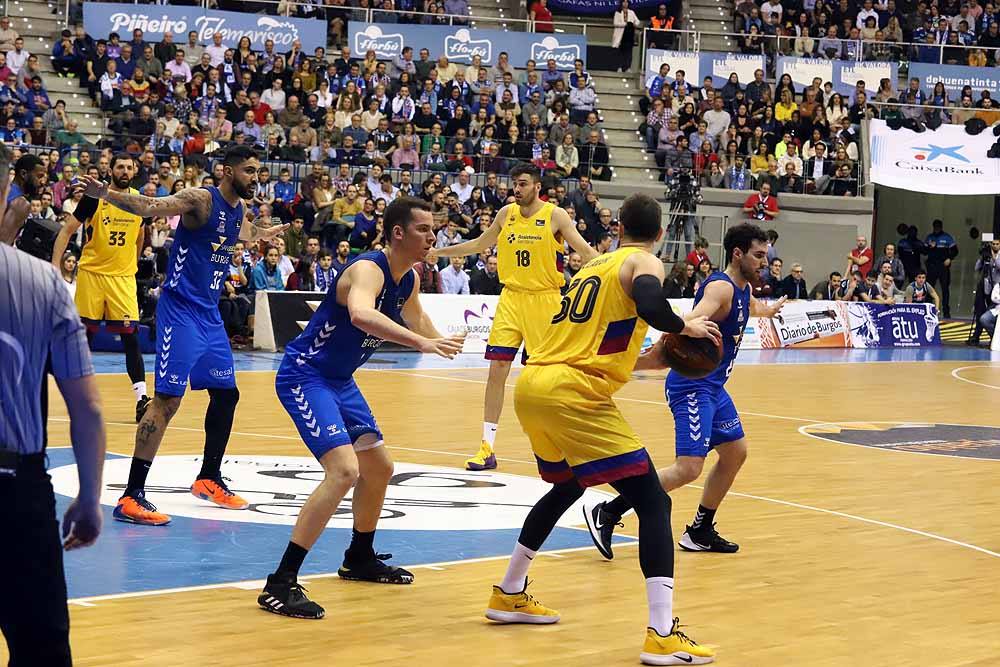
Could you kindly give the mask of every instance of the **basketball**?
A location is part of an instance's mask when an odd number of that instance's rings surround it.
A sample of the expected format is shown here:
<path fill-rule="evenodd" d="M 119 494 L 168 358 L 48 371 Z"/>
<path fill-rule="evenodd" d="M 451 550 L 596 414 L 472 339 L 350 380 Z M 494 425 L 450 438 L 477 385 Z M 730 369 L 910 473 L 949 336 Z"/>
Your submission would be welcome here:
<path fill-rule="evenodd" d="M 664 333 L 661 359 L 665 364 L 685 377 L 693 379 L 699 379 L 707 376 L 717 368 L 722 359 L 723 350 L 711 338 L 694 338 L 680 334 Z"/>

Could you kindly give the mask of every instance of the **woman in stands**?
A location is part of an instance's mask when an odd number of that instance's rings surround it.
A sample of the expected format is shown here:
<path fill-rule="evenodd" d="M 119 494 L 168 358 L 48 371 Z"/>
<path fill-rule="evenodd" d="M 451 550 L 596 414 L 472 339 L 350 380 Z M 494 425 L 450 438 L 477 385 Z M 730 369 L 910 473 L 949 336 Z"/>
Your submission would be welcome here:
<path fill-rule="evenodd" d="M 781 100 L 781 93 L 786 89 L 790 95 L 790 101 L 794 103 L 796 93 L 793 82 L 789 74 L 785 73 L 780 78 L 776 85 L 774 94 L 778 100 Z"/>
<path fill-rule="evenodd" d="M 843 99 L 839 93 L 834 93 L 830 98 L 827 104 L 826 111 L 827 118 L 831 128 L 839 127 L 842 118 L 848 116 L 849 108 L 845 103 Z"/>
<path fill-rule="evenodd" d="M 640 22 L 634 11 L 629 8 L 629 0 L 622 0 L 619 9 L 614 13 L 613 22 L 612 48 L 618 48 L 621 61 L 619 71 L 625 72 L 630 70 L 632 65 L 632 54 L 637 32 L 640 26 Z"/>

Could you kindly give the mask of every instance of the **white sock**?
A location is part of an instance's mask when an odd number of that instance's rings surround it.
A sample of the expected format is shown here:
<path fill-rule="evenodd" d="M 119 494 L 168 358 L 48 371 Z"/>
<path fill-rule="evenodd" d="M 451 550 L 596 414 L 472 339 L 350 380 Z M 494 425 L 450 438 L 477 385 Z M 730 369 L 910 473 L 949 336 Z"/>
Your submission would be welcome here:
<path fill-rule="evenodd" d="M 509 594 L 517 593 L 524 590 L 526 581 L 527 573 L 531 563 L 537 552 L 529 549 L 518 542 L 515 547 L 509 562 L 507 571 L 500 585 L 501 590 Z"/>
<path fill-rule="evenodd" d="M 498 425 L 497 423 L 483 422 L 483 439 L 492 449 L 494 446 Z"/>
<path fill-rule="evenodd" d="M 649 612 L 649 621 L 648 626 L 653 628 L 660 636 L 667 636 L 672 628 L 672 615 L 674 578 L 670 577 L 653 577 L 645 579 L 646 583 Z"/>
<path fill-rule="evenodd" d="M 133 384 L 133 389 L 135 393 L 137 401 L 141 399 L 143 396 L 147 396 L 147 389 L 145 381 L 141 381 Z"/>

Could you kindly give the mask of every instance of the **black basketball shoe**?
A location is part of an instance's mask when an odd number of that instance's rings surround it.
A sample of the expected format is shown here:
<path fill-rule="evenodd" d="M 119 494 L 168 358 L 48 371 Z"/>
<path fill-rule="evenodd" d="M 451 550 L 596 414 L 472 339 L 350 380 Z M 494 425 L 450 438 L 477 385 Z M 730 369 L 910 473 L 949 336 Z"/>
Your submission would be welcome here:
<path fill-rule="evenodd" d="M 337 573 L 340 578 L 347 580 L 389 584 L 412 584 L 415 575 L 405 569 L 390 565 L 384 562 L 392 557 L 392 554 L 372 554 L 370 559 L 358 561 L 349 560 L 345 555 L 345 561 Z"/>
<path fill-rule="evenodd" d="M 714 523 L 709 526 L 702 526 L 696 529 L 688 526 L 678 544 L 682 549 L 692 552 L 703 552 L 734 553 L 739 550 L 739 546 L 722 538 L 717 531 Z"/>
<path fill-rule="evenodd" d="M 621 517 L 613 515 L 607 511 L 605 502 L 600 502 L 593 506 L 584 505 L 583 512 L 586 523 L 595 546 L 604 557 L 609 560 L 613 559 L 612 538 L 615 526 L 625 526 L 620 521 Z"/>
<path fill-rule="evenodd" d="M 324 617 L 325 611 L 320 605 L 309 600 L 304 593 L 305 589 L 297 582 L 293 575 L 268 574 L 266 585 L 257 600 L 260 607 L 269 612 L 289 617 L 307 619 L 320 619 Z"/>
<path fill-rule="evenodd" d="M 141 399 L 138 400 L 136 405 L 135 420 L 137 424 L 141 421 L 151 401 L 149 397 L 144 395 Z"/>

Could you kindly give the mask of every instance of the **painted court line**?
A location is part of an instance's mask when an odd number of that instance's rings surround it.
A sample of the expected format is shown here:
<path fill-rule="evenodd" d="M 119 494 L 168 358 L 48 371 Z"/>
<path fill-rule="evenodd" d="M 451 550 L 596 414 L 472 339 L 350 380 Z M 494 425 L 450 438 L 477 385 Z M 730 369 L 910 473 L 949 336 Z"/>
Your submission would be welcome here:
<path fill-rule="evenodd" d="M 955 368 L 951 372 L 951 376 L 960 381 L 979 386 L 996 390 L 1000 390 L 1000 386 L 979 382 L 962 377 L 960 373 L 965 370 L 979 368 L 1000 368 L 1000 366 L 990 365 L 972 365 Z"/>

